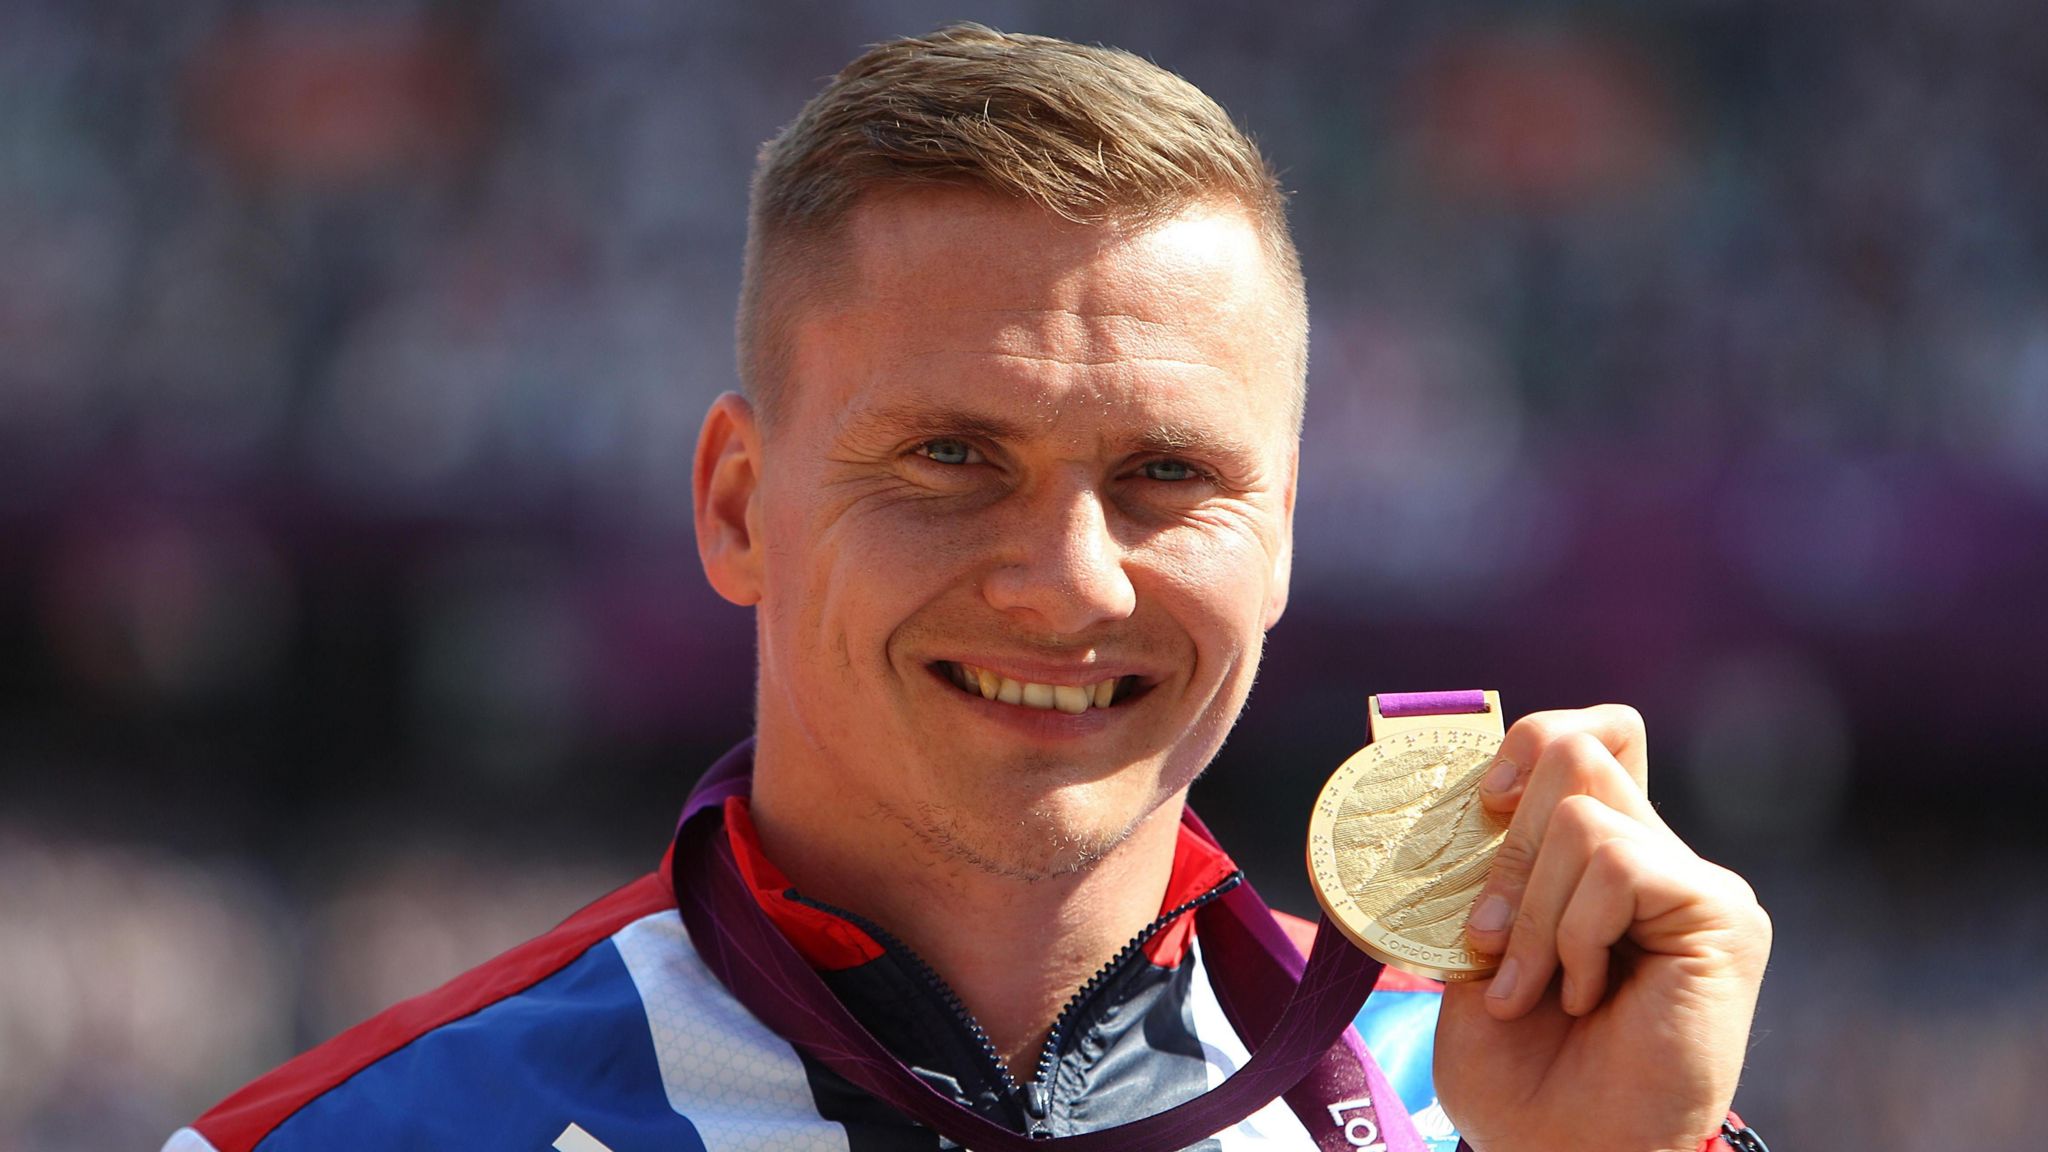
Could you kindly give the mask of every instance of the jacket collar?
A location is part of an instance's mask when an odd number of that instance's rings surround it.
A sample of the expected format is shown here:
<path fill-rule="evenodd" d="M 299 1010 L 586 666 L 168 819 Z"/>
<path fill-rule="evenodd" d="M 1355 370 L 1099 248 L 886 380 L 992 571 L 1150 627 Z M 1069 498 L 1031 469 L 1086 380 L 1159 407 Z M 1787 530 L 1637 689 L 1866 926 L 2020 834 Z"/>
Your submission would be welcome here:
<path fill-rule="evenodd" d="M 764 853 L 744 795 L 724 799 L 724 823 L 740 872 L 755 898 L 775 926 L 813 967 L 826 971 L 837 971 L 859 966 L 882 956 L 883 948 L 867 932 L 846 919 L 795 898 L 792 882 Z M 1198 834 L 1184 821 L 1179 829 L 1169 881 L 1161 903 L 1161 914 L 1203 896 L 1238 870 L 1224 850 Z M 1142 944 L 1148 960 L 1157 967 L 1177 967 L 1186 956 L 1194 935 L 1194 913 L 1188 910 L 1154 932 Z"/>

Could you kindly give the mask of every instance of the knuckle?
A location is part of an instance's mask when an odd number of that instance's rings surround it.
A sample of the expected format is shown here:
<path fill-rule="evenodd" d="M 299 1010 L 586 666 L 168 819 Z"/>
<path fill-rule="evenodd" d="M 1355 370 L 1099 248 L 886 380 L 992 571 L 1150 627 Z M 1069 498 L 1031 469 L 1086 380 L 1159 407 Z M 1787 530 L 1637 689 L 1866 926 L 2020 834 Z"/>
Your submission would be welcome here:
<path fill-rule="evenodd" d="M 1510 728 L 1503 748 L 1513 748 L 1540 767 L 1545 760 L 1571 759 L 1615 762 L 1641 757 L 1647 745 L 1646 724 L 1641 712 L 1628 704 L 1610 703 L 1577 710 L 1560 710 L 1532 713 L 1520 719 Z"/>
<path fill-rule="evenodd" d="M 1553 833 L 1562 831 L 1577 839 L 1590 842 L 1594 840 L 1606 814 L 1609 810 L 1601 800 L 1584 792 L 1576 792 L 1559 800 L 1552 816 Z"/>
<path fill-rule="evenodd" d="M 1561 738 L 1552 757 L 1551 771 L 1560 774 L 1567 791 L 1611 795 L 1627 791 L 1640 791 L 1622 761 L 1594 734 L 1580 732 Z"/>
<path fill-rule="evenodd" d="M 1598 708 L 1626 741 L 1640 741 L 1646 738 L 1646 724 L 1644 718 L 1638 709 L 1630 705 L 1618 703 L 1607 703 Z"/>
<path fill-rule="evenodd" d="M 1625 881 L 1633 874 L 1637 861 L 1637 848 L 1625 839 L 1611 838 L 1596 845 L 1591 852 L 1588 862 L 1588 875 L 1598 882 L 1613 883 Z"/>
<path fill-rule="evenodd" d="M 1717 882 L 1725 897 L 1732 906 L 1746 910 L 1754 909 L 1759 913 L 1763 912 L 1758 897 L 1752 885 L 1740 874 L 1722 865 L 1702 859 L 1700 862 Z"/>
<path fill-rule="evenodd" d="M 1594 765 L 1605 759 L 1611 759 L 1611 753 L 1604 742 L 1594 733 L 1582 729 L 1559 735 L 1552 745 L 1561 757 L 1575 764 Z"/>
<path fill-rule="evenodd" d="M 1603 760 L 1608 759 L 1604 745 L 1587 732 L 1573 732 L 1560 735 L 1545 748 L 1539 759 L 1538 770 L 1558 779 L 1569 791 L 1584 791 L 1591 788 L 1598 776 Z"/>
<path fill-rule="evenodd" d="M 1762 905 L 1752 885 L 1740 874 L 1719 865 L 1710 865 L 1721 875 L 1731 906 L 1737 910 L 1735 914 L 1745 925 L 1748 934 L 1767 943 L 1772 939 L 1773 919 Z"/>
<path fill-rule="evenodd" d="M 1761 906 L 1760 901 L 1752 885 L 1742 875 L 1724 868 L 1732 890 L 1740 902 L 1747 906 L 1754 908 L 1758 915 L 1763 915 L 1764 911 Z"/>
<path fill-rule="evenodd" d="M 1767 952 L 1774 937 L 1774 924 L 1768 912 L 1759 905 L 1753 909 L 1753 924 L 1752 931 L 1754 938 L 1761 942 Z"/>
<path fill-rule="evenodd" d="M 1558 711 L 1544 711 L 1527 714 L 1515 722 L 1508 730 L 1508 739 L 1523 741 L 1540 750 L 1546 747 L 1568 728 L 1567 718 L 1569 713 Z"/>
<path fill-rule="evenodd" d="M 1514 881 L 1529 874 L 1533 868 L 1537 852 L 1537 846 L 1533 838 L 1527 832 L 1511 827 L 1497 849 L 1492 868 L 1495 877 Z"/>

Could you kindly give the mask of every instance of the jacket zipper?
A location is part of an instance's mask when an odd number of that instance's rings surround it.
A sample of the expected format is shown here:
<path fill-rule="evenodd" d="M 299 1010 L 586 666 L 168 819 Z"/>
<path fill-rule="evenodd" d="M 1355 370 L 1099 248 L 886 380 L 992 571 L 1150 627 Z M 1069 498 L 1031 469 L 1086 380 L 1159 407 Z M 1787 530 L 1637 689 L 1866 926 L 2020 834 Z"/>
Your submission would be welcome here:
<path fill-rule="evenodd" d="M 1049 1137 L 1051 1133 L 1047 1121 L 1051 1098 L 1051 1079 L 1057 1069 L 1059 1051 L 1076 1015 L 1092 996 L 1135 956 L 1153 936 L 1177 918 L 1214 900 L 1237 886 L 1243 879 L 1242 871 L 1234 871 L 1209 890 L 1162 913 L 1145 927 L 1083 985 L 1066 1004 L 1054 1021 L 1040 1056 L 1026 1104 L 1034 1122 L 1031 1135 Z"/>
<path fill-rule="evenodd" d="M 1080 1008 L 1163 928 L 1181 916 L 1225 894 L 1242 882 L 1243 872 L 1236 870 L 1205 892 L 1158 915 L 1078 989 L 1058 1014 L 1049 1033 L 1030 1084 L 1020 1085 L 994 1047 L 985 1030 L 943 978 L 902 941 L 876 923 L 856 913 L 804 896 L 792 887 L 785 892 L 785 897 L 853 923 L 900 960 L 943 1004 L 974 1041 L 988 1070 L 1010 1098 L 1022 1106 L 1028 1121 L 1026 1136 L 1043 1139 L 1050 1138 L 1051 1079 L 1057 1068 L 1060 1047 Z"/>

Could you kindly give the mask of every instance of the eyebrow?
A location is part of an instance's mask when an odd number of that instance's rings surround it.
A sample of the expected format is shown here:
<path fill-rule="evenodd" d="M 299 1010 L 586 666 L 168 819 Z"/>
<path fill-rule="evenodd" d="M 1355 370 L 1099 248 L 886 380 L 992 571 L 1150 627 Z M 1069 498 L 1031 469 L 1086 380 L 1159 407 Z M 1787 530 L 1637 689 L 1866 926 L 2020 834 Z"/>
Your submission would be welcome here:
<path fill-rule="evenodd" d="M 1254 452 L 1249 442 L 1233 436 L 1222 435 L 1210 430 L 1186 425 L 1158 425 L 1142 431 L 1134 440 L 1142 450 L 1166 453 L 1193 453 L 1229 458 L 1249 457 Z"/>
<path fill-rule="evenodd" d="M 1021 422 L 970 409 L 917 404 L 913 405 L 891 405 L 855 410 L 841 423 L 841 433 L 859 436 L 873 435 L 936 434 L 970 435 L 995 440 L 1012 440 L 1025 438 L 1029 432 Z"/>
<path fill-rule="evenodd" d="M 850 412 L 840 428 L 843 435 L 857 436 L 952 435 L 973 436 L 996 441 L 1018 441 L 1032 438 L 1035 430 L 1025 421 L 970 408 L 913 404 L 875 407 Z M 1184 424 L 1155 424 L 1121 439 L 1135 450 L 1168 454 L 1190 453 L 1221 459 L 1248 459 L 1255 454 L 1250 441 L 1197 426 Z"/>

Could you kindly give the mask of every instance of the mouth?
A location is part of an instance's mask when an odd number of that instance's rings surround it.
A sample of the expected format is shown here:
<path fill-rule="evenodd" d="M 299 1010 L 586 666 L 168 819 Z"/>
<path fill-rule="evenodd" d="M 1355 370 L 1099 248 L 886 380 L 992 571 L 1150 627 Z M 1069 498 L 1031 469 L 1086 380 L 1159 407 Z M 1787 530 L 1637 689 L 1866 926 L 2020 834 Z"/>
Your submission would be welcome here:
<path fill-rule="evenodd" d="M 930 666 L 938 677 L 961 691 L 987 700 L 1026 708 L 1078 715 L 1092 710 L 1118 707 L 1141 696 L 1149 687 L 1139 675 L 1125 675 L 1080 685 L 1035 683 L 1011 679 L 989 669 L 962 662 L 941 660 Z"/>

